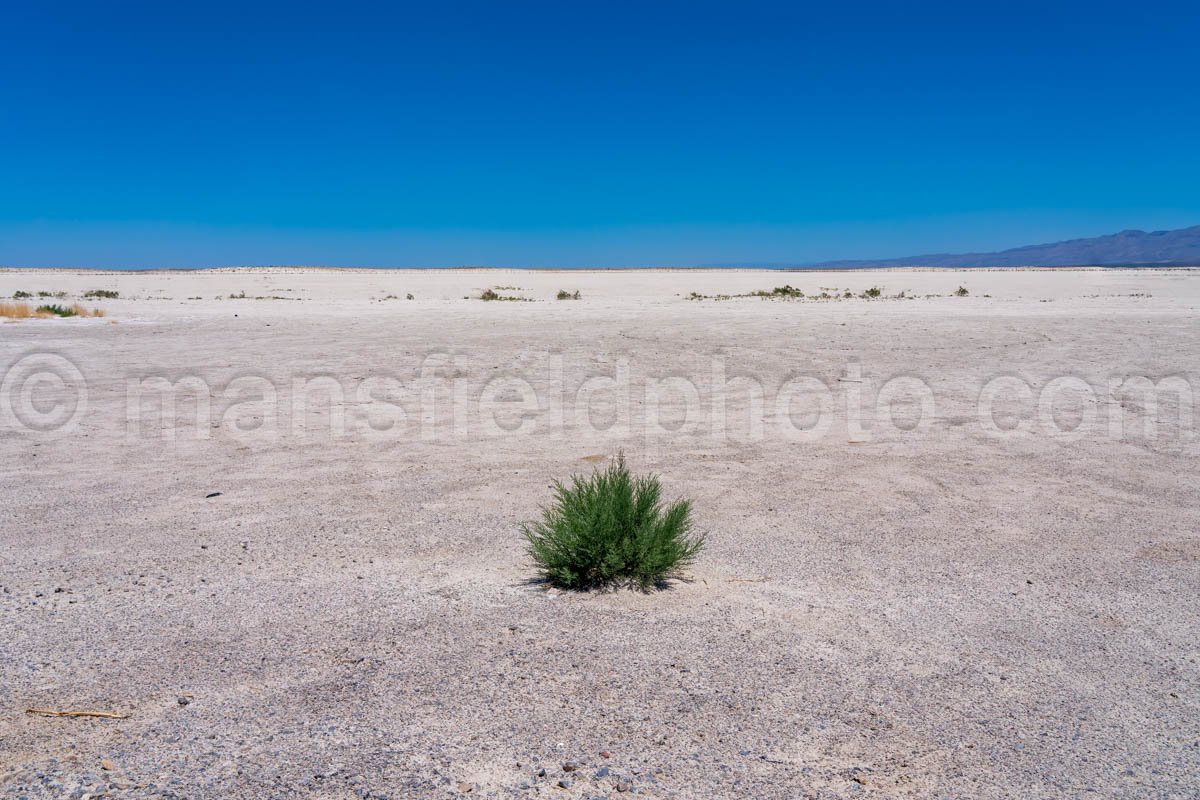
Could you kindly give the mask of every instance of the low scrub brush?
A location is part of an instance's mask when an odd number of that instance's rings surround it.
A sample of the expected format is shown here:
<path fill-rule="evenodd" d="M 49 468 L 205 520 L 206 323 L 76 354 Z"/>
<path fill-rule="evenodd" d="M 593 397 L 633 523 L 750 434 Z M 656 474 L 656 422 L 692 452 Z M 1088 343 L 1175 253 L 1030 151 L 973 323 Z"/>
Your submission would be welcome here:
<path fill-rule="evenodd" d="M 77 312 L 73 308 L 55 304 L 43 305 L 37 307 L 35 313 L 39 316 L 46 316 L 69 317 L 76 316 Z"/>
<path fill-rule="evenodd" d="M 704 536 L 693 532 L 690 501 L 684 499 L 664 506 L 660 481 L 655 475 L 632 476 L 622 455 L 605 469 L 594 472 L 591 477 L 573 476 L 569 484 L 556 481 L 553 503 L 544 509 L 540 520 L 522 525 L 530 556 L 550 584 L 567 589 L 586 589 L 625 586 L 646 590 L 659 586 L 693 561 L 704 545 Z"/>

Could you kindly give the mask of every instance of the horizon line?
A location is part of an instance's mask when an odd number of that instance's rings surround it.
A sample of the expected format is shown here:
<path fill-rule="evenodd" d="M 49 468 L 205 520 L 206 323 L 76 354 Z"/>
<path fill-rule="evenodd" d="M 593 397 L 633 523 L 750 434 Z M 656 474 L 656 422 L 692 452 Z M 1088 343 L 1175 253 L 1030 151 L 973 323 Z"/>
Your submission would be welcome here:
<path fill-rule="evenodd" d="M 580 272 L 688 271 L 697 272 L 858 272 L 881 271 L 1021 271 L 1044 270 L 1070 271 L 1101 270 L 1143 270 L 1200 269 L 1200 263 L 1184 262 L 1132 262 L 1128 263 L 1057 265 L 992 265 L 958 266 L 907 264 L 859 266 L 809 265 L 755 265 L 749 266 L 727 265 L 659 266 L 592 266 L 570 267 L 462 265 L 458 266 L 349 266 L 302 264 L 216 265 L 207 266 L 115 267 L 70 265 L 52 266 L 0 265 L 0 272 L 68 272 L 72 271 L 125 273 L 281 270 L 312 271 L 503 271 Z"/>

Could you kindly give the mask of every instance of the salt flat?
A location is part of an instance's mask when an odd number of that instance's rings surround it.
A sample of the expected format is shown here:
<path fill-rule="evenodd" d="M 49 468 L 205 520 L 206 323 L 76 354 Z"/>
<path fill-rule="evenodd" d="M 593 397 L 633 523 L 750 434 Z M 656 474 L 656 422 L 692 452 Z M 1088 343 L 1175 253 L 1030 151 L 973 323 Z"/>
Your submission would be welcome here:
<path fill-rule="evenodd" d="M 1200 270 L 742 271 L 346 271 L 284 269 L 146 273 L 0 270 L 0 295 L 117 290 L 103 318 L 0 321 L 0 683 L 0 797 L 358 798 L 451 796 L 640 797 L 1195 797 L 1200 766 L 1200 463 L 1192 398 L 1200 353 Z M 535 583 L 516 526 L 549 498 L 549 484 L 621 450 L 635 469 L 659 472 L 669 493 L 692 498 L 710 545 L 687 578 L 658 593 L 561 594 Z M 123 719 L 44 717 L 26 709 L 114 711 Z M 805 298 L 734 297 L 786 285 Z M 530 302 L 476 300 L 485 288 Z"/>

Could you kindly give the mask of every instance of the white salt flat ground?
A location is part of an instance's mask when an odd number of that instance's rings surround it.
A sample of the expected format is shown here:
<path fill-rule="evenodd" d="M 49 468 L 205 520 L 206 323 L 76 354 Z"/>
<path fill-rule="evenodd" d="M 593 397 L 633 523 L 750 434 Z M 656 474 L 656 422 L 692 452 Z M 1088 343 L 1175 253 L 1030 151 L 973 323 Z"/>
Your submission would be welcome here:
<path fill-rule="evenodd" d="M 492 796 L 615 797 L 622 787 L 646 797 L 1192 797 L 1200 771 L 1199 450 L 1186 392 L 1200 377 L 1200 271 L 1007 270 L 815 273 L 715 272 L 330 271 L 278 269 L 147 274 L 0 270 L 0 300 L 16 292 L 118 290 L 103 319 L 0 322 L 0 364 L 6 391 L 0 449 L 0 795 L 215 798 Z M 548 497 L 547 484 L 619 450 L 694 502 L 711 544 L 688 578 L 657 594 L 566 595 L 535 586 L 515 528 Z M 688 293 L 737 294 L 789 284 L 811 294 L 879 287 L 914 300 L 685 300 Z M 60 719 L 24 713 L 40 708 L 118 710 L 127 719 Z M 489 286 L 536 302 L 483 302 L 472 298 Z M 161 420 L 163 381 L 172 383 L 177 415 Z M 581 301 L 554 301 L 557 289 L 580 290 Z"/>

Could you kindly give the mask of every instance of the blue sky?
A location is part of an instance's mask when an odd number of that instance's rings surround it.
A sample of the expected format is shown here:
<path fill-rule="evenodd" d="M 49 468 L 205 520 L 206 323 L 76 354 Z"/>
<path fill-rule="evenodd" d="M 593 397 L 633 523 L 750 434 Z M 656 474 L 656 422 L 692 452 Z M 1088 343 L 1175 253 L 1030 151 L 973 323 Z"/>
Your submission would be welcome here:
<path fill-rule="evenodd" d="M 1199 12 L 1195 4 L 1040 3 L 864 4 L 669 3 L 111 4 L 61 2 L 12 4 L 0 42 L 0 264 L 130 267 L 250 264 L 570 266 L 789 262 L 990 249 L 1140 228 L 1168 228 L 1200 223 Z"/>

